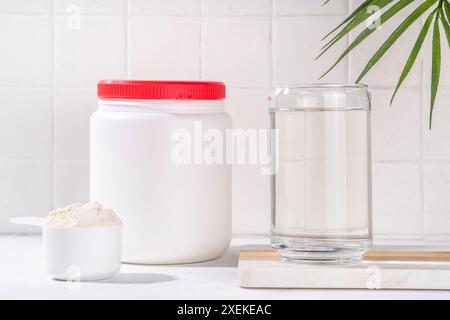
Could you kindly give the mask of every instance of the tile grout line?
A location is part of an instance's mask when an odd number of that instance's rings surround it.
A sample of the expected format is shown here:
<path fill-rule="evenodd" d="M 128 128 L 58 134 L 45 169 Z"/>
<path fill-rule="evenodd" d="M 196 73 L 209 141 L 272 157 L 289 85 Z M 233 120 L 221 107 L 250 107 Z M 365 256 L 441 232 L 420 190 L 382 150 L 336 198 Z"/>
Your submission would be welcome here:
<path fill-rule="evenodd" d="M 425 200 L 424 162 L 424 152 L 425 150 L 424 145 L 425 141 L 424 110 L 424 74 L 425 76 L 424 69 L 424 63 L 423 58 L 420 61 L 420 82 L 421 86 L 420 95 L 420 140 L 421 151 L 420 158 L 420 191 L 421 195 L 422 227 L 422 237 L 424 241 L 426 237 L 426 223 Z M 421 27 L 423 27 L 424 22 L 422 18 L 421 23 Z"/>
<path fill-rule="evenodd" d="M 351 83 L 351 78 L 352 60 L 352 55 L 351 53 L 348 57 L 347 70 L 347 82 L 350 83 Z M 348 9 L 347 14 L 348 16 L 351 12 L 352 7 L 351 2 L 353 0 L 348 0 L 347 5 L 347 9 Z M 351 40 L 351 34 L 348 34 L 346 38 L 347 38 L 347 47 L 350 46 Z"/>
<path fill-rule="evenodd" d="M 270 68 L 270 72 L 269 76 L 270 78 L 271 90 L 275 85 L 275 81 L 274 77 L 275 71 L 274 50 L 274 25 L 273 27 L 274 22 L 275 4 L 275 0 L 271 0 L 271 13 L 269 27 L 269 52 Z"/>
<path fill-rule="evenodd" d="M 0 89 L 9 90 L 37 90 L 48 89 L 51 85 L 51 81 L 49 85 L 29 85 L 25 86 L 5 85 L 0 85 Z M 56 88 L 61 89 L 87 89 L 92 88 L 93 85 L 97 85 L 94 82 L 93 84 L 79 85 L 66 85 L 56 86 Z M 237 84 L 228 86 L 234 88 L 249 89 L 256 89 L 267 88 L 267 85 L 241 85 Z M 422 88 L 419 86 L 414 86 L 402 85 L 402 89 L 410 90 L 418 92 L 421 92 Z M 372 89 L 379 90 L 391 90 L 395 88 L 388 86 L 378 86 L 374 85 L 369 87 Z M 294 86 L 300 84 L 297 82 L 290 82 L 288 83 L 282 83 L 282 85 L 289 86 Z M 442 87 L 443 90 L 450 90 L 450 89 L 443 86 Z"/>
<path fill-rule="evenodd" d="M 277 14 L 279 15 L 271 14 L 240 14 L 233 13 L 229 14 L 205 14 L 204 17 L 219 18 L 272 18 L 270 17 L 279 18 L 286 18 L 307 17 L 340 17 L 343 15 L 341 14 L 289 14 L 291 15 L 285 14 Z M 203 16 L 200 14 L 130 14 L 130 16 L 137 17 L 171 17 L 178 18 L 189 17 L 193 18 L 198 17 L 196 18 Z M 97 13 L 90 13 L 89 15 L 102 15 Z M 115 15 L 109 14 L 110 17 Z"/>
<path fill-rule="evenodd" d="M 0 89 L 8 89 L 12 90 L 15 89 L 19 90 L 24 89 L 47 89 L 50 87 L 47 85 L 16 85 L 0 84 Z M 56 87 L 59 89 L 84 89 L 91 88 L 91 86 L 87 85 L 61 85 Z M 228 87 L 247 89 L 256 89 L 265 88 L 268 86 L 260 85 L 231 85 Z M 413 85 L 405 84 L 401 86 L 404 89 L 417 90 L 421 91 L 423 89 L 429 88 L 427 87 L 419 85 Z M 393 86 L 372 85 L 370 89 L 387 90 L 392 90 Z M 450 90 L 450 86 L 444 84 L 440 87 L 443 90 Z M 291 83 L 283 83 L 283 85 L 296 85 L 299 83 L 293 82 Z"/>
<path fill-rule="evenodd" d="M 56 179 L 56 141 L 56 94 L 55 90 L 56 86 L 56 66 L 55 62 L 56 50 L 56 21 L 54 12 L 55 6 L 55 0 L 51 1 L 51 12 L 52 34 L 52 49 L 51 53 L 52 59 L 51 69 L 52 75 L 52 90 L 51 88 L 52 96 L 52 108 L 51 131 L 51 140 L 52 138 L 51 147 L 52 145 L 51 152 L 51 209 L 53 210 L 55 207 L 55 199 L 56 191 L 55 193 Z"/>
<path fill-rule="evenodd" d="M 127 80 L 129 77 L 129 64 L 128 60 L 129 54 L 129 34 L 128 36 L 129 30 L 128 23 L 129 23 L 128 19 L 129 9 L 129 4 L 128 0 L 125 0 L 124 5 L 124 24 L 125 50 L 124 49 L 125 56 L 124 60 L 125 64 L 125 76 Z"/>
<path fill-rule="evenodd" d="M 426 121 L 425 113 L 425 105 L 424 100 L 426 95 L 425 92 L 426 88 L 422 87 L 421 92 L 421 98 L 420 105 L 421 109 L 420 122 L 421 122 L 420 127 L 421 133 L 420 137 L 421 141 L 421 161 L 420 166 L 421 184 L 422 216 L 422 226 L 423 230 L 422 231 L 424 240 L 426 237 L 426 216 L 425 203 L 426 199 L 425 194 L 425 164 L 433 161 L 425 159 L 424 155 L 425 151 L 425 138 L 426 130 L 428 130 L 427 126 L 425 125 Z M 421 69 L 422 77 L 421 81 L 423 81 L 423 76 L 425 75 L 424 68 L 424 64 L 422 59 L 421 64 Z"/>
<path fill-rule="evenodd" d="M 200 36 L 199 43 L 199 74 L 200 80 L 205 80 L 204 78 L 203 69 L 204 69 L 203 65 L 204 55 L 203 51 L 204 25 L 204 0 L 200 0 L 200 31 L 199 38 Z"/>

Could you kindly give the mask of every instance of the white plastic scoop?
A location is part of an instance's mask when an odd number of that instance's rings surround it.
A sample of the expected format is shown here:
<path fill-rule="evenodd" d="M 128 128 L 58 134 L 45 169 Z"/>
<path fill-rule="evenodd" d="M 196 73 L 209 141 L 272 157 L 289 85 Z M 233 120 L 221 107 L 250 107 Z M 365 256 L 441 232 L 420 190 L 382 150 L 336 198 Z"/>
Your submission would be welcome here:
<path fill-rule="evenodd" d="M 115 226 L 93 227 L 52 227 L 45 224 L 45 218 L 39 217 L 16 217 L 8 219 L 10 223 L 38 227 L 42 227 L 43 241 L 47 272 L 53 279 L 60 280 L 71 280 L 88 281 L 105 279 L 110 277 L 119 271 L 121 263 L 121 251 L 122 225 Z"/>

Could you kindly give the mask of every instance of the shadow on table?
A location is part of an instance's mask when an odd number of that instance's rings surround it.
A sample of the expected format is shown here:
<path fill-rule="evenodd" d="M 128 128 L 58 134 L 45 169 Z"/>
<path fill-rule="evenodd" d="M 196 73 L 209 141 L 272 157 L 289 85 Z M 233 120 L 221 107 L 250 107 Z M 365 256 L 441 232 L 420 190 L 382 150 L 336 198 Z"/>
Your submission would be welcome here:
<path fill-rule="evenodd" d="M 153 283 L 166 282 L 176 280 L 176 278 L 172 276 L 164 274 L 154 273 L 119 273 L 106 280 L 96 281 L 96 283 L 117 284 L 149 284 Z"/>
<path fill-rule="evenodd" d="M 213 260 L 203 262 L 187 264 L 174 265 L 170 267 L 189 267 L 210 268 L 215 268 L 213 267 L 222 268 L 234 268 L 238 267 L 239 255 L 241 246 L 236 245 L 231 245 L 225 254 L 218 258 Z"/>
<path fill-rule="evenodd" d="M 215 268 L 213 267 L 222 268 L 234 268 L 238 267 L 239 255 L 241 246 L 236 245 L 231 245 L 228 249 L 222 256 L 216 259 L 203 262 L 196 263 L 182 264 L 176 264 L 160 265 L 156 264 L 150 266 L 159 267 L 177 268 L 179 267 L 184 268 L 188 267 L 193 268 L 193 267 L 204 268 Z M 142 264 L 130 263 L 124 263 L 131 265 L 140 265 Z"/>

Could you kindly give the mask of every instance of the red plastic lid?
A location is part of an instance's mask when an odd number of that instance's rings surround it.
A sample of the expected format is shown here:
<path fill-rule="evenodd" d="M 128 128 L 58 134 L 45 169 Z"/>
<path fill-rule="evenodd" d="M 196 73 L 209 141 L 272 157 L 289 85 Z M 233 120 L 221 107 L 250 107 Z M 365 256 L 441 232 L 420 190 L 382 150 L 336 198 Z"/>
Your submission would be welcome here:
<path fill-rule="evenodd" d="M 141 81 L 135 80 L 131 81 L 127 80 L 103 80 L 99 82 L 97 87 L 98 97 L 104 99 L 145 99 L 185 100 L 221 100 L 225 98 L 226 94 L 226 89 L 225 84 L 221 82 L 167 81 Z"/>

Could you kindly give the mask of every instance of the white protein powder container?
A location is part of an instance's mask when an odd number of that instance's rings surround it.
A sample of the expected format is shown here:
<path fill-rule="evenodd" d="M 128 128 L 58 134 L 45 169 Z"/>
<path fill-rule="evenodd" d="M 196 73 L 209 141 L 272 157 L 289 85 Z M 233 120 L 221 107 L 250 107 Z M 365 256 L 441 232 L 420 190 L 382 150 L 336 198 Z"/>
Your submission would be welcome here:
<path fill-rule="evenodd" d="M 231 128 L 231 117 L 224 111 L 225 84 L 217 82 L 152 81 L 132 81 L 107 80 L 98 82 L 98 110 L 91 116 L 90 133 L 90 201 L 97 201 L 114 210 L 123 220 L 123 262 L 153 264 L 168 264 L 198 262 L 220 257 L 228 247 L 231 235 L 231 169 L 226 160 L 226 130 Z"/>

